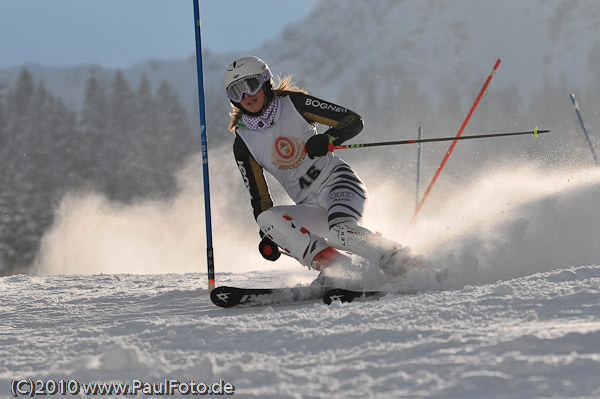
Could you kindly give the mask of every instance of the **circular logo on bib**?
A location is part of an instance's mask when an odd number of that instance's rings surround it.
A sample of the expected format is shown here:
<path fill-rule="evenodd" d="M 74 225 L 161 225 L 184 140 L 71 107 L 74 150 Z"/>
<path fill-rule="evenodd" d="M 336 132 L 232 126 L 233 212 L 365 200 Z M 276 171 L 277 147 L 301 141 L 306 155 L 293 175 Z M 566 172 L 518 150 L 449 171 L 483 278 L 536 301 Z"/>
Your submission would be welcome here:
<path fill-rule="evenodd" d="M 272 156 L 273 164 L 280 169 L 291 169 L 297 167 L 304 159 L 307 154 L 303 152 L 304 143 L 299 141 L 298 139 L 284 136 L 280 136 L 275 140 L 272 152 Z"/>
<path fill-rule="evenodd" d="M 290 139 L 286 137 L 278 137 L 275 142 L 275 149 L 279 158 L 285 159 L 289 159 L 293 158 L 294 154 L 296 153 L 296 149 L 294 145 Z"/>

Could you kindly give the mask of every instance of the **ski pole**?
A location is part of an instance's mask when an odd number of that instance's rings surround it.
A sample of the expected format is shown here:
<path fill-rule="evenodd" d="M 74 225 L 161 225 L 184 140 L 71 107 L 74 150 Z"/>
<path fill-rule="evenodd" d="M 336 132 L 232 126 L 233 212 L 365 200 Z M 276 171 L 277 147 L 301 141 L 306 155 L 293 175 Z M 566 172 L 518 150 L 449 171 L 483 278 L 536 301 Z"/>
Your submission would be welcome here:
<path fill-rule="evenodd" d="M 579 106 L 575 99 L 575 95 L 576 94 L 572 93 L 570 94 L 571 100 L 574 106 L 580 123 L 586 139 L 593 156 L 594 162 L 596 166 L 599 166 L 599 162 L 595 152 L 591 141 L 581 115 L 580 112 Z"/>
<path fill-rule="evenodd" d="M 448 150 L 430 183 L 409 222 L 409 226 L 415 221 L 424 203 L 432 189 L 458 141 L 454 140 Z M 457 139 L 461 136 L 465 128 L 484 93 L 502 60 L 498 58 L 492 70 L 486 80 L 471 108 L 459 130 L 456 136 Z"/>
<path fill-rule="evenodd" d="M 369 143 L 358 144 L 336 145 L 332 146 L 334 150 L 339 149 L 362 148 L 380 146 L 385 146 L 409 144 L 426 143 L 432 142 L 453 141 L 475 139 L 499 137 L 522 135 L 532 134 L 537 137 L 538 134 L 549 133 L 551 130 L 539 130 L 536 126 L 535 130 L 516 132 L 499 133 L 454 137 L 445 137 L 422 139 L 405 140 Z"/>
<path fill-rule="evenodd" d="M 422 147 L 421 143 L 418 143 L 417 150 L 417 156 L 416 179 L 416 187 L 415 206 L 415 210 L 418 205 L 419 199 L 420 180 L 421 174 Z M 418 139 L 421 140 L 422 138 L 422 128 L 423 127 L 419 126 L 418 131 Z"/>
<path fill-rule="evenodd" d="M 201 43 L 201 32 L 198 0 L 194 0 L 193 4 L 194 8 L 194 17 L 196 48 L 197 74 L 199 105 L 199 111 L 201 134 L 201 144 L 203 171 L 204 193 L 206 234 L 207 248 L 207 265 L 208 291 L 211 292 L 215 286 L 214 259 L 212 237 L 211 209 L 210 198 L 209 170 L 208 165 L 208 150 L 206 130 L 205 107 Z"/>

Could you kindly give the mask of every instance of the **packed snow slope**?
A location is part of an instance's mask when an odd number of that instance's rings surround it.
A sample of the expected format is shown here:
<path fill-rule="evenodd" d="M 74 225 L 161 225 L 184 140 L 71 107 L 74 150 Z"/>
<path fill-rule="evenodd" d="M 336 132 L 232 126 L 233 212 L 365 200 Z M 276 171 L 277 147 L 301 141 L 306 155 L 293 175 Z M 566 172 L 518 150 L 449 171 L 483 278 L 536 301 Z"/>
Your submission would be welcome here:
<path fill-rule="evenodd" d="M 211 385 L 222 380 L 235 386 L 234 397 L 245 398 L 560 398 L 600 398 L 600 265 L 588 265 L 561 269 L 490 284 L 468 285 L 456 290 L 432 290 L 406 296 L 389 295 L 376 302 L 326 305 L 316 302 L 296 305 L 224 310 L 212 305 L 204 288 L 199 287 L 204 276 L 196 274 L 138 275 L 88 275 L 35 277 L 16 275 L 0 279 L 2 302 L 0 332 L 0 397 L 10 397 L 10 382 L 13 378 L 66 380 L 134 383 L 164 382 L 165 378 Z M 282 284 L 288 273 L 220 274 L 221 284 Z"/>
<path fill-rule="evenodd" d="M 598 168 L 542 173 L 530 169 L 489 172 L 468 187 L 452 193 L 441 183 L 444 198 L 432 197 L 414 229 L 397 231 L 411 217 L 404 207 L 409 201 L 387 184 L 374 185 L 368 223 L 394 239 L 408 243 L 430 263 L 390 287 L 418 289 L 415 295 L 400 296 L 391 294 L 376 302 L 326 306 L 316 301 L 294 305 L 225 310 L 214 306 L 207 295 L 205 274 L 191 271 L 201 260 L 202 227 L 193 222 L 202 212 L 198 192 L 191 183 L 175 201 L 116 206 L 96 195 L 69 195 L 58 210 L 58 221 L 45 240 L 38 266 L 39 276 L 14 275 L 0 279 L 0 397 L 9 397 L 12 379 L 75 380 L 81 383 L 118 381 L 126 383 L 174 380 L 211 384 L 221 381 L 234 385 L 237 398 L 600 398 L 600 212 L 600 172 Z M 256 252 L 256 238 L 243 240 L 239 225 L 232 226 L 236 210 L 222 211 L 217 200 L 216 225 L 217 284 L 269 287 L 307 284 L 317 275 L 285 259 L 267 267 Z"/>

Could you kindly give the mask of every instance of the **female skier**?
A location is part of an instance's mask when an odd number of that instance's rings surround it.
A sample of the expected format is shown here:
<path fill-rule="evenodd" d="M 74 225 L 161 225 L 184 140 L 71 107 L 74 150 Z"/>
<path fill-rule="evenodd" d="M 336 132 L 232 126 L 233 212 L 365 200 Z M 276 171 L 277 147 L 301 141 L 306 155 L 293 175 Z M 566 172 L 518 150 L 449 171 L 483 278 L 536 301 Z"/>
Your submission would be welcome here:
<path fill-rule="evenodd" d="M 280 257 L 280 249 L 311 269 L 322 270 L 329 265 L 342 263 L 349 259 L 336 250 L 346 251 L 361 256 L 390 276 L 400 277 L 415 260 L 410 254 L 409 248 L 385 239 L 360 225 L 368 196 L 366 187 L 350 166 L 332 152 L 332 146 L 340 144 L 356 136 L 363 128 L 363 120 L 358 114 L 346 108 L 309 95 L 291 83 L 291 76 L 286 77 L 275 88 L 272 73 L 265 62 L 254 56 L 244 56 L 233 61 L 226 68 L 224 76 L 225 89 L 232 106 L 230 129 L 235 135 L 233 149 L 235 158 L 245 184 L 250 193 L 254 216 L 260 228 L 262 239 L 258 248 L 264 258 L 274 261 Z M 286 206 L 274 206 L 263 172 L 265 169 L 280 183 L 296 205 Z M 316 122 L 330 127 L 324 134 L 317 134 Z"/>

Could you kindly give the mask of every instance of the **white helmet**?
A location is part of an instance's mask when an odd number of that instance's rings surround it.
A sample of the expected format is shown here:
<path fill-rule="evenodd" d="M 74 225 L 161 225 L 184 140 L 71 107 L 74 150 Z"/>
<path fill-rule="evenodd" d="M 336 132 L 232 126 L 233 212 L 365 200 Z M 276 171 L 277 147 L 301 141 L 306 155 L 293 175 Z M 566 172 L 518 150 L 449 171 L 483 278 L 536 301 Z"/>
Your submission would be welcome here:
<path fill-rule="evenodd" d="M 255 94 L 262 86 L 266 82 L 271 80 L 273 76 L 267 64 L 256 56 L 243 56 L 233 61 L 226 67 L 224 77 L 224 84 L 228 97 L 231 101 L 238 102 L 242 100 L 244 94 Z"/>

